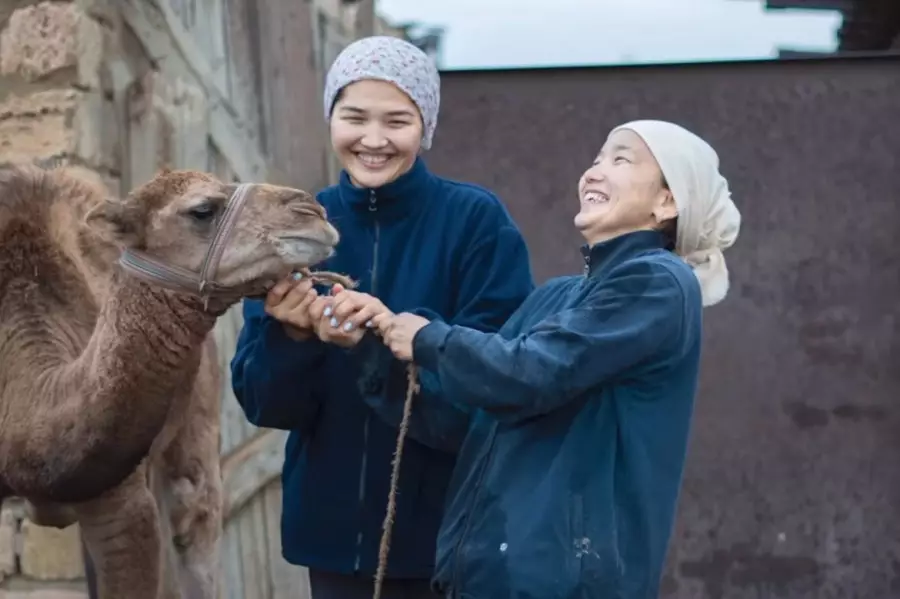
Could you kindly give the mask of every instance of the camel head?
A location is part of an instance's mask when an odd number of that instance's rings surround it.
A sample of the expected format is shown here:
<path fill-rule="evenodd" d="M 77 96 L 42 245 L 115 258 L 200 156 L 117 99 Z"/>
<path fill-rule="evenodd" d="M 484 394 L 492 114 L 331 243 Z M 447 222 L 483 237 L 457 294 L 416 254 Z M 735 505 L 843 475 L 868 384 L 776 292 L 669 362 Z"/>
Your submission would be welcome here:
<path fill-rule="evenodd" d="M 86 222 L 96 233 L 135 255 L 143 256 L 155 263 L 182 271 L 201 274 L 212 245 L 222 246 L 211 276 L 217 287 L 240 290 L 239 295 L 257 295 L 293 270 L 314 265 L 331 256 L 339 239 L 338 231 L 327 221 L 324 208 L 307 192 L 298 189 L 266 184 L 240 185 L 221 182 L 211 175 L 193 171 L 171 171 L 167 169 L 123 198 L 110 198 L 88 213 Z M 241 209 L 234 213 L 234 202 L 243 202 Z"/>

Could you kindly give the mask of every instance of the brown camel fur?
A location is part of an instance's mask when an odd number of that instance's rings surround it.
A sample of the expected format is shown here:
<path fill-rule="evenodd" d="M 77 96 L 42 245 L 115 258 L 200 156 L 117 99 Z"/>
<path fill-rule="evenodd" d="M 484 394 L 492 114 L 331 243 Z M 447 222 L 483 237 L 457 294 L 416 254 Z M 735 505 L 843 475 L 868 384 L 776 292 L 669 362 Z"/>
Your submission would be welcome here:
<path fill-rule="evenodd" d="M 291 270 L 312 265 L 330 256 L 339 239 L 321 207 L 307 192 L 264 184 L 254 186 L 226 247 L 215 282 L 241 291 L 206 303 L 195 295 L 164 290 L 127 274 L 116 264 L 122 247 L 138 249 L 165 263 L 198 272 L 224 207 L 236 187 L 199 172 L 167 170 L 123 199 L 111 198 L 96 175 L 76 168 L 42 168 L 32 165 L 0 166 L 0 498 L 18 496 L 27 499 L 35 523 L 62 527 L 78 521 L 96 569 L 101 599 L 156 599 L 160 597 L 217 598 L 218 546 L 222 523 L 222 485 L 219 467 L 219 408 L 221 380 L 211 333 L 217 318 L 243 296 L 259 295 Z M 163 570 L 172 567 L 180 588 L 162 589 Z"/>

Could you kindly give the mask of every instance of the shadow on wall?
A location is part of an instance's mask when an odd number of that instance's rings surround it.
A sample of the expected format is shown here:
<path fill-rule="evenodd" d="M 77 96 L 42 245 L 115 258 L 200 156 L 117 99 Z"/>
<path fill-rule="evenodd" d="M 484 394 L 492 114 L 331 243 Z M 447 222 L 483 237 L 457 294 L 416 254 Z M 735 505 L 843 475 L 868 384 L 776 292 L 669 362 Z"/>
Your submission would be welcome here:
<path fill-rule="evenodd" d="M 526 234 L 537 278 L 580 272 L 579 237 L 571 222 L 577 208 L 576 183 L 614 125 L 640 117 L 673 120 L 702 135 L 717 149 L 744 220 L 740 239 L 727 255 L 732 276 L 731 296 L 706 313 L 704 360 L 689 460 L 663 597 L 674 599 L 768 599 L 883 598 L 900 596 L 900 380 L 900 271 L 896 233 L 900 230 L 900 57 L 880 57 L 636 67 L 453 72 L 443 74 L 441 121 L 428 164 L 441 174 L 486 185 L 500 195 Z"/>

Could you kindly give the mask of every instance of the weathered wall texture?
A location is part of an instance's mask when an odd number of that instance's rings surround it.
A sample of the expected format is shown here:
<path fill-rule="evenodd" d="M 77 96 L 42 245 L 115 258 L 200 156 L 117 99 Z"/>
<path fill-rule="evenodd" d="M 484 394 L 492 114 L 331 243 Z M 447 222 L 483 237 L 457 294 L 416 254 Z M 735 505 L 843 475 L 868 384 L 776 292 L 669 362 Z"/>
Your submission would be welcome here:
<path fill-rule="evenodd" d="M 896 242 L 900 218 L 900 58 L 652 67 L 445 73 L 441 121 L 429 163 L 441 173 L 487 185 L 499 193 L 527 235 L 538 277 L 580 272 L 579 239 L 570 222 L 576 210 L 575 184 L 613 126 L 634 118 L 662 118 L 682 123 L 707 138 L 718 149 L 744 219 L 741 237 L 727 255 L 734 283 L 729 299 L 706 313 L 704 359 L 688 464 L 664 596 L 673 599 L 886 599 L 900 597 L 900 380 L 900 286 Z"/>

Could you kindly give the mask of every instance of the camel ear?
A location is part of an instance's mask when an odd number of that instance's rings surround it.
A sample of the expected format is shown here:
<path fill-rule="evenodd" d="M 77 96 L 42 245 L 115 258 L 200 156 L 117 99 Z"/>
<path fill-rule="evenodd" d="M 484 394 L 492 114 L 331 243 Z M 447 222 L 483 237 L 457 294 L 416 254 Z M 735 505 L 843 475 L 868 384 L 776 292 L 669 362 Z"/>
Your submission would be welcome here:
<path fill-rule="evenodd" d="M 85 217 L 85 224 L 100 237 L 107 239 L 121 246 L 134 247 L 140 242 L 142 227 L 140 216 L 134 206 L 127 202 L 116 199 L 107 199 L 90 210 Z"/>

